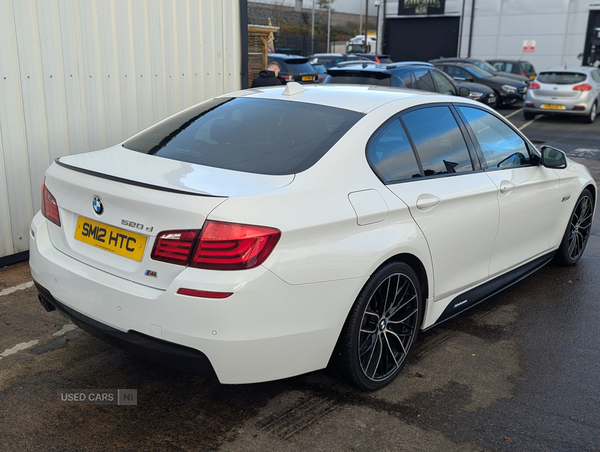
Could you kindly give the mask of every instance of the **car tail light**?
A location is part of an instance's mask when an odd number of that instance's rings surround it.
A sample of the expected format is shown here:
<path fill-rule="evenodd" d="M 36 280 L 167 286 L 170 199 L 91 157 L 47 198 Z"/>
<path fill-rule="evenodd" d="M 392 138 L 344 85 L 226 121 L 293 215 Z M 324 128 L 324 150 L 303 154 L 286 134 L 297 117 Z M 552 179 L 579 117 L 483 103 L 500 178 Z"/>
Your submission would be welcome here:
<path fill-rule="evenodd" d="M 587 83 L 583 83 L 575 86 L 572 89 L 575 91 L 579 91 L 586 92 L 592 90 L 592 86 L 591 85 Z"/>
<path fill-rule="evenodd" d="M 539 89 L 541 88 L 540 84 L 534 81 L 532 81 L 529 85 L 529 89 Z"/>
<path fill-rule="evenodd" d="M 281 234 L 279 230 L 267 227 L 219 222 L 208 220 L 199 237 L 199 242 L 191 262 L 190 266 L 198 268 L 228 270 L 246 269 L 256 267 L 266 260 L 279 240 Z"/>
<path fill-rule="evenodd" d="M 60 217 L 57 202 L 54 197 L 47 188 L 45 184 L 45 178 L 44 180 L 42 190 L 42 196 L 41 211 L 44 217 L 45 217 L 50 221 L 60 227 L 61 225 Z"/>
<path fill-rule="evenodd" d="M 261 226 L 238 224 L 213 221 L 207 221 L 201 231 L 193 230 L 164 231 L 157 236 L 151 256 L 152 259 L 180 265 L 187 265 L 197 268 L 224 270 L 248 269 L 258 266 L 264 262 L 270 254 L 279 240 L 281 233 L 278 229 Z"/>
<path fill-rule="evenodd" d="M 286 75 L 288 76 L 280 76 L 287 81 L 293 81 L 294 79 L 295 78 L 291 75 Z"/>
<path fill-rule="evenodd" d="M 376 56 L 375 55 L 375 60 L 377 63 L 381 63 L 380 59 Z"/>
<path fill-rule="evenodd" d="M 521 76 L 525 76 L 524 77 L 527 75 L 523 72 L 521 72 Z"/>
<path fill-rule="evenodd" d="M 180 230 L 178 231 L 166 231 L 162 232 L 157 236 L 151 256 L 152 259 L 180 265 L 187 265 L 192 251 L 196 243 L 196 239 L 200 231 L 198 230 Z"/>

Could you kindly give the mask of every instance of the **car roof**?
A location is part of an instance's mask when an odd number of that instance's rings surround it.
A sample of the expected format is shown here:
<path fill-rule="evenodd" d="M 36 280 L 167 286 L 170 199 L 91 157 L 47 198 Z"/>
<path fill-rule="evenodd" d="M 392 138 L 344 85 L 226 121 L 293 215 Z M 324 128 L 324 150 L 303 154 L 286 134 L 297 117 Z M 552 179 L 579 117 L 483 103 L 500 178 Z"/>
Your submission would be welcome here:
<path fill-rule="evenodd" d="M 490 59 L 486 61 L 490 61 L 501 62 L 522 63 L 528 63 L 530 62 L 526 60 L 512 59 Z"/>
<path fill-rule="evenodd" d="M 298 55 L 286 54 L 275 53 L 271 53 L 269 54 L 268 55 L 268 59 L 274 58 L 289 59 L 307 59 L 307 57 L 302 56 Z"/>
<path fill-rule="evenodd" d="M 308 56 L 308 58 L 323 57 L 343 57 L 348 55 L 349 54 L 335 53 L 318 53 L 316 54 L 315 54 Z"/>
<path fill-rule="evenodd" d="M 338 64 L 338 66 L 330 69 L 331 70 L 349 69 L 356 70 L 363 70 L 373 72 L 390 72 L 394 69 L 416 67 L 421 67 L 434 68 L 434 65 L 430 63 L 418 61 L 409 61 L 389 63 L 377 63 L 371 60 L 365 60 L 361 61 L 349 61 Z"/>
<path fill-rule="evenodd" d="M 319 84 L 302 85 L 295 82 L 290 82 L 284 86 L 253 88 L 219 96 L 224 98 L 233 97 L 241 97 L 309 103 L 345 109 L 363 113 L 368 113 L 390 102 L 399 101 L 406 108 L 424 103 L 447 102 L 458 102 L 482 105 L 466 98 L 453 97 L 449 101 L 449 96 L 436 93 L 400 88 L 369 85 Z"/>
<path fill-rule="evenodd" d="M 555 67 L 551 67 L 540 71 L 540 73 L 549 72 L 580 72 L 589 73 L 598 68 L 590 66 L 557 66 Z"/>
<path fill-rule="evenodd" d="M 429 60 L 430 63 L 449 62 L 467 62 L 478 61 L 482 61 L 482 60 L 474 58 L 451 57 L 450 57 L 440 57 L 440 58 Z"/>

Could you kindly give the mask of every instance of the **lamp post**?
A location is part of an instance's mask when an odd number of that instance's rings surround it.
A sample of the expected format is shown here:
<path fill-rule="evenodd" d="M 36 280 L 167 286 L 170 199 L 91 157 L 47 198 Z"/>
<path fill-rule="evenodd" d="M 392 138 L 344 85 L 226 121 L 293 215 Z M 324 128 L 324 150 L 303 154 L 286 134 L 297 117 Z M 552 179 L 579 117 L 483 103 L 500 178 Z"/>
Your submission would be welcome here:
<path fill-rule="evenodd" d="M 382 52 L 380 44 L 380 38 L 381 40 L 380 33 L 380 17 L 379 17 L 381 1 L 379 0 L 375 0 L 374 4 L 377 8 L 377 28 L 376 41 L 376 45 L 375 52 L 379 54 L 383 53 Z"/>
<path fill-rule="evenodd" d="M 312 25 L 311 44 L 311 54 L 314 54 L 314 39 L 315 19 L 315 0 L 312 0 Z"/>
<path fill-rule="evenodd" d="M 330 45 L 330 37 L 331 17 L 331 0 L 328 3 L 328 19 L 327 38 L 327 52 L 331 52 Z"/>

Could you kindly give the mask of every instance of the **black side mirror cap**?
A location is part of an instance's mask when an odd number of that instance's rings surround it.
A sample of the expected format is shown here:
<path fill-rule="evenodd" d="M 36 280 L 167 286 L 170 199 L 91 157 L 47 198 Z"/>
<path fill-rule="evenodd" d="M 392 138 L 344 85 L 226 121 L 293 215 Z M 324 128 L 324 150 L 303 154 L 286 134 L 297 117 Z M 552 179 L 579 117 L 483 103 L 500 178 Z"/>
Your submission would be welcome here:
<path fill-rule="evenodd" d="M 541 164 L 548 168 L 559 169 L 563 169 L 567 167 L 567 160 L 566 154 L 562 151 L 556 148 L 549 146 L 541 146 Z"/>
<path fill-rule="evenodd" d="M 469 97 L 469 96 L 471 92 L 472 91 L 468 88 L 464 87 L 459 87 L 459 95 L 462 97 Z"/>

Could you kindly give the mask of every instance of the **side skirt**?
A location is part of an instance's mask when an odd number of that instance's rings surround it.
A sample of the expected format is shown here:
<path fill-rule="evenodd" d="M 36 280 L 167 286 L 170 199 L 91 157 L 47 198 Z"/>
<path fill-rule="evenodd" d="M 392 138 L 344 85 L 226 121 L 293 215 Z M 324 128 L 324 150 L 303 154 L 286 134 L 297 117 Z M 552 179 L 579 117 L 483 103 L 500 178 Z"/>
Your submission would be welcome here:
<path fill-rule="evenodd" d="M 545 265 L 554 257 L 555 250 L 530 262 L 522 266 L 455 297 L 446 308 L 436 322 L 423 330 L 426 331 L 450 319 L 485 300 L 493 296 L 530 275 Z"/>

